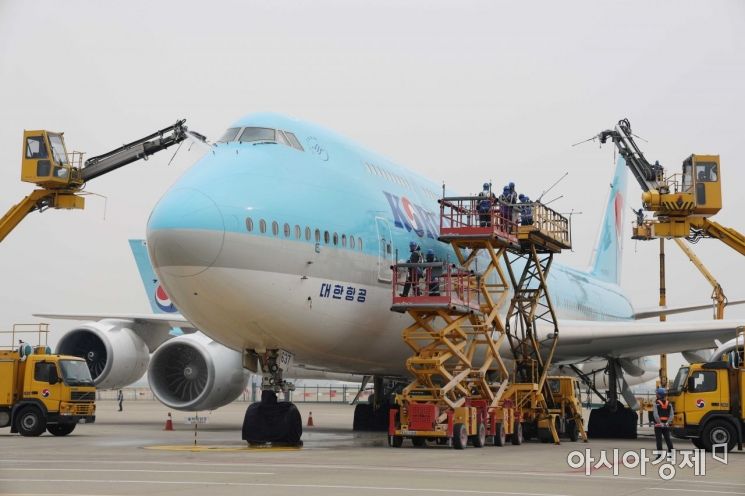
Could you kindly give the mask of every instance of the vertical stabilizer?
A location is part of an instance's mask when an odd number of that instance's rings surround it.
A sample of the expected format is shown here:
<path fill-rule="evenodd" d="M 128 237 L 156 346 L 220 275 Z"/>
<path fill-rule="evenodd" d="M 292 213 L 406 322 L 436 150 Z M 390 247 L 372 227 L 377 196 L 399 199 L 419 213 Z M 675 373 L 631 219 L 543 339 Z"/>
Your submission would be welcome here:
<path fill-rule="evenodd" d="M 157 314 L 170 313 L 176 313 L 177 309 L 173 304 L 164 289 L 160 284 L 151 264 L 147 250 L 146 240 L 130 239 L 129 242 L 147 297 L 153 312 Z"/>
<path fill-rule="evenodd" d="M 626 214 L 629 207 L 626 201 L 627 172 L 625 160 L 620 156 L 616 164 L 606 207 L 598 240 L 594 252 L 591 267 L 591 274 L 595 277 L 608 283 L 620 284 L 621 264 L 622 259 L 621 254 Z"/>

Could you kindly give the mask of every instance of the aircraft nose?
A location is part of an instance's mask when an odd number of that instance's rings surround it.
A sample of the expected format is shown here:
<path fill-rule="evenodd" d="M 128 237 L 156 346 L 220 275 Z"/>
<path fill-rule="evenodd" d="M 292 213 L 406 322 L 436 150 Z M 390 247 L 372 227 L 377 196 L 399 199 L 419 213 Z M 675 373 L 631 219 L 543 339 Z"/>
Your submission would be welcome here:
<path fill-rule="evenodd" d="M 147 238 L 150 257 L 154 267 L 169 275 L 180 277 L 196 276 L 213 265 L 222 251 L 225 233 L 225 229 L 223 215 L 214 200 L 203 192 L 193 188 L 177 188 L 168 192 L 158 203 L 153 210 L 148 221 Z"/>

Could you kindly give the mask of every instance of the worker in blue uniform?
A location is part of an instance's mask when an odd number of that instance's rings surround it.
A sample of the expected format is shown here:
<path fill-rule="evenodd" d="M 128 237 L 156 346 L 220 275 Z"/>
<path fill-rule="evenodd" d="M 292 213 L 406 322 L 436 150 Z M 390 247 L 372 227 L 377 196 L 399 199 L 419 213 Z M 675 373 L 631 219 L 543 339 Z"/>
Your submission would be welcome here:
<path fill-rule="evenodd" d="M 415 267 L 409 267 L 407 273 L 407 278 L 401 296 L 406 297 L 408 296 L 413 284 L 415 286 L 414 291 L 415 296 L 420 296 L 420 291 L 418 287 L 418 281 L 421 275 L 421 268 Z M 422 256 L 421 249 L 417 243 L 413 241 L 409 243 L 410 255 L 406 263 L 417 264 L 422 262 Z"/>

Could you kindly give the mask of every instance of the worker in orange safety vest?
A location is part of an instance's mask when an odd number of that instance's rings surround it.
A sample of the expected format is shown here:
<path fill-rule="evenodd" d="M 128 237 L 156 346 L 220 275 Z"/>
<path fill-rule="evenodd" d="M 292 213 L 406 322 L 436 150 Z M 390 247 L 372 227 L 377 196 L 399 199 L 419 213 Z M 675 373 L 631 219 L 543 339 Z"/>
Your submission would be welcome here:
<path fill-rule="evenodd" d="M 656 390 L 657 398 L 655 402 L 653 410 L 654 422 L 654 430 L 657 450 L 662 451 L 662 438 L 664 438 L 666 445 L 668 451 L 673 449 L 670 433 L 670 427 L 672 424 L 674 413 L 672 404 L 667 398 L 667 393 L 665 389 L 661 387 Z"/>

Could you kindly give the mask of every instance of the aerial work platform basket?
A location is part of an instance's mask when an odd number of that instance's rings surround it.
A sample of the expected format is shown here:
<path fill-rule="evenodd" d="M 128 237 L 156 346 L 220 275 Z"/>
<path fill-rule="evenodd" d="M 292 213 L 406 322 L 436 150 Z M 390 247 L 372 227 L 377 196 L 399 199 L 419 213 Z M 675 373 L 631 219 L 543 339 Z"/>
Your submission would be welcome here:
<path fill-rule="evenodd" d="M 399 447 L 407 437 L 417 446 L 425 445 L 428 439 L 461 449 L 470 444 L 479 448 L 488 442 L 502 446 L 508 439 L 515 445 L 523 441 L 523 425 L 529 421 L 540 438 L 558 443 L 565 426 L 581 424 L 581 413 L 574 402 L 564 401 L 557 405 L 547 383 L 547 375 L 558 337 L 558 327 L 547 289 L 546 281 L 553 254 L 571 247 L 569 220 L 539 202 L 509 204 L 492 197 L 474 196 L 470 197 L 445 197 L 440 200 L 440 240 L 451 245 L 455 260 L 399 263 L 394 266 L 392 311 L 409 313 L 413 321 L 402 333 L 403 341 L 414 351 L 405 364 L 414 379 L 396 398 L 399 409 L 391 409 L 389 424 L 389 445 Z M 538 319 L 553 325 L 553 337 L 547 345 L 536 338 L 535 325 Z M 508 367 L 502 356 L 511 358 L 512 366 Z M 501 318 L 510 299 L 505 319 Z"/>

